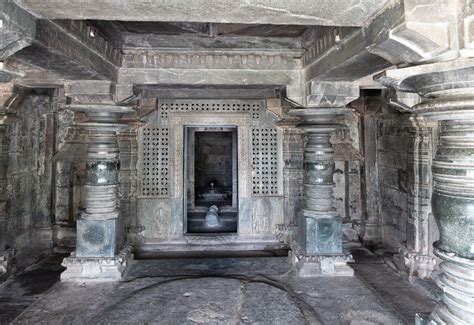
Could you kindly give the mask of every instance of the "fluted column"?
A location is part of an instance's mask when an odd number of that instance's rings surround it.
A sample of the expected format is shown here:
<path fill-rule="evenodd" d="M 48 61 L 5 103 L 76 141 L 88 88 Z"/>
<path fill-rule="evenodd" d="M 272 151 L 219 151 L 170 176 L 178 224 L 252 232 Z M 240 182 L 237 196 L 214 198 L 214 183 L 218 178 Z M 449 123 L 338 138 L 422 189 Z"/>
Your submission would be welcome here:
<path fill-rule="evenodd" d="M 350 109 L 342 108 L 308 108 L 291 110 L 290 114 L 301 118 L 304 122 L 298 126 L 304 132 L 306 139 L 304 150 L 304 188 L 303 207 L 298 226 L 298 233 L 296 245 L 293 249 L 293 260 L 300 276 L 335 275 L 352 276 L 353 272 L 351 268 L 347 266 L 346 262 L 351 259 L 350 254 L 343 253 L 342 242 L 342 218 L 337 214 L 334 204 L 333 187 L 334 161 L 333 157 L 334 153 L 330 138 L 331 134 L 340 126 L 335 123 L 337 117 L 350 112 Z"/>
<path fill-rule="evenodd" d="M 133 112 L 132 108 L 103 102 L 75 103 L 67 106 L 69 110 L 85 113 L 88 118 L 87 122 L 80 123 L 75 126 L 85 131 L 88 141 L 86 155 L 85 209 L 77 221 L 77 238 L 75 254 L 62 263 L 68 268 L 62 275 L 61 280 L 114 280 L 119 279 L 126 265 L 122 264 L 130 254 L 129 250 L 120 252 L 119 251 L 123 244 L 123 225 L 120 217 L 119 202 L 119 149 L 117 139 L 117 132 L 126 126 L 119 123 L 119 118 L 125 113 Z"/>
<path fill-rule="evenodd" d="M 466 62 L 459 68 L 451 62 L 428 65 L 424 67 L 408 68 L 391 72 L 387 71 L 379 78 L 383 81 L 395 85 L 401 90 L 416 92 L 426 99 L 413 107 L 412 111 L 422 117 L 439 122 L 438 131 L 438 146 L 432 165 L 433 180 L 434 184 L 431 202 L 433 215 L 439 228 L 440 238 L 434 245 L 434 253 L 441 258 L 440 272 L 437 282 L 443 292 L 440 302 L 432 313 L 428 322 L 432 324 L 472 324 L 474 317 L 474 64 Z"/>

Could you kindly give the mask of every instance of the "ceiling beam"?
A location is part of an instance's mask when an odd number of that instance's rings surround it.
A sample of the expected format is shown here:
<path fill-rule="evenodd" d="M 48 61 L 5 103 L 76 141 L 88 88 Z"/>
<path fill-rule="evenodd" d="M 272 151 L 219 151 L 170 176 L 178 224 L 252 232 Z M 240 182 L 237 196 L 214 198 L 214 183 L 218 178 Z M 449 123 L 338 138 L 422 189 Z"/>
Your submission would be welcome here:
<path fill-rule="evenodd" d="M 301 0 L 297 1 L 273 0 L 175 0 L 159 0 L 155 1 L 143 0 L 77 0 L 73 1 L 65 0 L 15 0 L 21 7 L 42 18 L 49 19 L 85 19 L 130 21 L 201 22 L 259 24 L 284 24 L 307 25 L 346 26 L 361 26 L 390 0 Z"/>

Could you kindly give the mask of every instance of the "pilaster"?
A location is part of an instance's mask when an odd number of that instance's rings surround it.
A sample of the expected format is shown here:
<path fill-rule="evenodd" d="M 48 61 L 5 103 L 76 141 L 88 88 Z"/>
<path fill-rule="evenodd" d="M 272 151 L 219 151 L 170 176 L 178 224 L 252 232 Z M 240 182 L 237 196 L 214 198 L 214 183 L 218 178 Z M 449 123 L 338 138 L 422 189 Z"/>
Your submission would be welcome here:
<path fill-rule="evenodd" d="M 437 268 L 437 259 L 432 254 L 432 233 L 429 222 L 431 211 L 432 177 L 431 171 L 433 155 L 433 131 L 436 127 L 435 122 L 430 122 L 419 116 L 414 115 L 409 118 L 411 123 L 409 131 L 408 141 L 407 170 L 408 198 L 407 202 L 408 214 L 406 226 L 406 245 L 399 246 L 399 254 L 394 256 L 395 262 L 408 271 L 409 276 L 416 276 L 421 278 L 430 277 L 431 273 Z"/>
<path fill-rule="evenodd" d="M 67 269 L 61 276 L 62 281 L 81 281 L 88 280 L 101 281 L 116 280 L 120 278 L 132 256 L 129 248 L 120 251 L 123 244 L 123 221 L 120 216 L 119 181 L 119 172 L 120 166 L 117 133 L 126 126 L 119 122 L 119 118 L 124 114 L 134 112 L 131 107 L 117 105 L 111 101 L 108 95 L 85 96 L 81 94 L 79 95 L 71 96 L 70 103 L 65 107 L 73 111 L 86 114 L 88 121 L 76 124 L 87 136 L 88 142 L 86 154 L 85 208 L 77 222 L 77 230 L 76 251 L 68 258 L 64 259 L 63 264 Z"/>
<path fill-rule="evenodd" d="M 278 226 L 278 236 L 280 241 L 287 244 L 291 244 L 292 238 L 292 233 L 297 224 L 296 217 L 301 208 L 303 181 L 303 132 L 295 126 L 301 121 L 297 118 L 285 115 L 285 117 L 277 123 L 278 127 L 282 129 L 283 139 L 283 178 L 284 200 L 284 223 Z"/>

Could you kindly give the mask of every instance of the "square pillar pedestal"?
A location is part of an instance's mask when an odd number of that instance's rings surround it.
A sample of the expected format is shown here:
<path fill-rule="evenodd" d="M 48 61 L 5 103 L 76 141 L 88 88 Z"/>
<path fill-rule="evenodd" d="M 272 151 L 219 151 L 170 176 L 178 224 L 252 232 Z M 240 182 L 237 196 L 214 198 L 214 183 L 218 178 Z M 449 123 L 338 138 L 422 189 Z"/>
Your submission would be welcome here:
<path fill-rule="evenodd" d="M 350 253 L 343 253 L 342 242 L 342 221 L 340 216 L 321 218 L 308 217 L 304 216 L 306 227 L 300 227 L 300 243 L 294 242 L 290 255 L 292 264 L 295 266 L 298 276 L 303 277 L 326 276 L 354 276 L 354 271 L 347 263 L 353 261 L 352 257 Z"/>

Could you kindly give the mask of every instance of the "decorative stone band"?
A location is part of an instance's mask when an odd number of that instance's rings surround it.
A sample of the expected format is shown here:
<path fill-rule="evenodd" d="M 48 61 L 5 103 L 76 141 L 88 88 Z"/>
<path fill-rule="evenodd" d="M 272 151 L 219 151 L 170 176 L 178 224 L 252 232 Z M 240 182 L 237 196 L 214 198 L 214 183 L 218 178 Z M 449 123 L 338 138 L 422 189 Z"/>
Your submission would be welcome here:
<path fill-rule="evenodd" d="M 437 305 L 431 316 L 432 321 L 441 324 L 472 324 L 474 317 L 474 301 L 473 297 L 474 287 L 474 260 L 458 257 L 452 253 L 448 253 L 439 249 L 435 249 L 435 254 L 443 260 L 440 266 L 442 273 L 437 280 L 437 284 L 443 291 L 442 301 L 446 304 L 441 304 Z"/>
<path fill-rule="evenodd" d="M 108 281 L 116 281 L 121 279 L 125 270 L 132 259 L 133 261 L 132 246 L 127 246 L 116 255 L 113 257 L 86 257 L 76 257 L 73 252 L 70 257 L 64 259 L 61 265 L 67 268 L 67 270 L 61 274 L 61 281 L 75 281 L 79 282 L 90 281 L 95 281 L 99 282 Z"/>
<path fill-rule="evenodd" d="M 81 216 L 88 219 L 99 220 L 105 220 L 119 217 L 118 216 L 118 185 L 98 186 L 85 185 L 86 195 L 85 201 L 86 207 L 86 211 Z"/>

